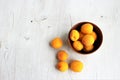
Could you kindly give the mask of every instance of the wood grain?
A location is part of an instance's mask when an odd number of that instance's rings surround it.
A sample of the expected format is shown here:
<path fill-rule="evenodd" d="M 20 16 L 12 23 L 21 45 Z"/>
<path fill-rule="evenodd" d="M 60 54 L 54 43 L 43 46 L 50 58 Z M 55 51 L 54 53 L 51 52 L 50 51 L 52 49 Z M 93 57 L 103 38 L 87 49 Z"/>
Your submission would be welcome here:
<path fill-rule="evenodd" d="M 119 43 L 120 37 L 118 37 L 120 32 L 120 26 L 119 28 L 120 22 L 120 4 L 119 6 L 120 1 L 118 0 L 9 0 L 11 1 L 5 0 L 0 0 L 0 80 L 57 80 L 94 80 L 120 80 L 120 69 L 119 71 L 120 64 L 119 62 L 120 58 Z M 88 21 L 92 22 L 96 24 L 100 27 L 103 32 L 103 36 L 104 38 L 103 43 L 100 49 L 93 54 L 91 55 L 86 56 L 79 54 L 75 53 L 69 46 L 67 40 L 67 35 L 71 27 L 78 22 L 82 22 L 80 21 Z M 56 57 L 55 57 L 58 50 L 56 50 L 50 47 L 49 43 L 55 36 L 58 36 L 62 38 L 64 43 L 64 46 L 60 49 L 63 49 L 67 51 L 69 55 L 69 58 L 67 62 L 70 62 L 70 60 L 75 59 L 81 60 L 84 64 L 84 70 L 80 73 L 75 73 L 70 70 L 67 71 L 63 73 L 58 71 L 55 67 L 55 66 L 57 62 Z"/>

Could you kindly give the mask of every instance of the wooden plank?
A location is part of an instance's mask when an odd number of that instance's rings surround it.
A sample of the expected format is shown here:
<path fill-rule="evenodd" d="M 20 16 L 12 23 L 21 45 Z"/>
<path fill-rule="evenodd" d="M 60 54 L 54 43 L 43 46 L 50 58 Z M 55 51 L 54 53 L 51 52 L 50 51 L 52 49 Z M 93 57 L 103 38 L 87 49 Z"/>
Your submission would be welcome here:
<path fill-rule="evenodd" d="M 0 80 L 57 80 L 61 80 L 65 79 L 70 80 L 102 80 L 100 79 L 109 80 L 120 80 L 120 75 L 119 77 L 120 72 L 119 69 L 120 65 L 119 60 L 120 55 L 119 52 L 119 42 L 120 38 L 116 36 L 119 36 L 119 32 L 120 12 L 119 0 L 113 1 L 115 0 L 105 0 L 107 1 L 102 0 L 98 1 L 99 0 L 83 0 L 85 1 L 77 0 L 21 0 L 20 1 L 16 0 L 6 1 L 8 0 L 0 0 L 0 46 L 1 44 L 0 51 Z M 102 45 L 100 49 L 93 54 L 86 56 L 79 54 L 76 53 L 72 50 L 68 44 L 67 39 L 68 33 L 71 27 L 75 24 L 82 21 L 88 21 L 92 22 L 96 24 L 100 27 L 103 32 L 104 40 Z M 81 73 L 77 73 L 73 72 L 69 69 L 69 70 L 63 73 L 59 71 L 55 68 L 56 63 L 58 62 L 56 58 L 56 54 L 60 49 L 57 50 L 53 49 L 49 44 L 52 39 L 57 36 L 61 37 L 63 40 L 64 45 L 61 49 L 63 49 L 67 51 L 69 55 L 69 59 L 67 61 L 68 63 L 73 59 L 81 60 L 84 64 L 84 68 L 82 72 Z"/>

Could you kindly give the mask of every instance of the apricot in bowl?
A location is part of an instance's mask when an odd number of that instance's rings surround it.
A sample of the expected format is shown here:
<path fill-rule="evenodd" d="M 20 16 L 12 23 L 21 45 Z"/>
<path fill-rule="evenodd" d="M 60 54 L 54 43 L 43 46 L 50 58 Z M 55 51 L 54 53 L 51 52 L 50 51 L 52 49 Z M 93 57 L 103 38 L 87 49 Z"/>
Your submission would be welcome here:
<path fill-rule="evenodd" d="M 70 30 L 68 34 L 68 41 L 72 49 L 76 52 L 82 54 L 90 54 L 98 50 L 100 47 L 102 43 L 103 39 L 103 35 L 101 29 L 95 24 L 91 22 L 81 22 L 76 24 L 70 29 Z M 81 47 L 80 49 L 79 45 L 78 48 L 74 48 L 78 45 L 73 45 L 75 42 L 76 41 L 71 40 L 71 35 L 70 35 L 73 30 L 77 30 L 75 31 L 79 32 L 79 39 L 76 40 L 79 41 L 81 45 L 84 45 L 82 46 Z"/>

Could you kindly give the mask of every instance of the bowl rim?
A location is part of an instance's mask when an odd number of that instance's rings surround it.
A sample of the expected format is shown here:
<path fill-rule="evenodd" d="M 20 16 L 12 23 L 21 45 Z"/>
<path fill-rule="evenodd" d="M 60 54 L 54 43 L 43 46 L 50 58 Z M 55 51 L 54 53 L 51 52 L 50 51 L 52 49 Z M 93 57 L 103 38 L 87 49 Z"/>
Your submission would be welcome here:
<path fill-rule="evenodd" d="M 80 54 L 86 55 L 91 54 L 95 52 L 99 49 L 103 42 L 103 34 L 100 28 L 101 27 L 99 27 L 94 23 L 86 21 L 82 21 L 84 22 L 79 22 L 73 25 L 71 29 L 69 30 L 68 37 L 68 42 L 71 48 L 76 52 Z M 80 24 L 84 24 L 85 23 L 89 23 L 93 25 L 93 27 L 95 27 L 99 30 L 101 38 L 101 40 L 99 46 L 97 47 L 98 48 L 92 51 L 83 53 L 83 52 L 78 51 L 74 49 L 71 43 L 70 36 L 70 32 L 74 29 L 78 27 L 79 27 Z"/>

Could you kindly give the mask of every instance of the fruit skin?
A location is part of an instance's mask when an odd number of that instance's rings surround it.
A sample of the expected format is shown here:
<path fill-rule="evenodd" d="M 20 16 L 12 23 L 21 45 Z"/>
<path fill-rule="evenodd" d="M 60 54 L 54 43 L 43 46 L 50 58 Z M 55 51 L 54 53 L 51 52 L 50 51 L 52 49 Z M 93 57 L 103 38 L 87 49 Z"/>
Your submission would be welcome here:
<path fill-rule="evenodd" d="M 67 70 L 68 70 L 68 63 L 63 61 L 59 61 L 61 62 L 58 62 L 56 66 L 59 71 L 64 72 Z"/>
<path fill-rule="evenodd" d="M 66 51 L 62 50 L 58 52 L 57 55 L 57 59 L 61 61 L 64 61 L 68 59 L 68 53 L 67 55 Z"/>
<path fill-rule="evenodd" d="M 95 41 L 97 39 L 97 35 L 94 31 L 91 33 L 89 34 L 92 35 Z"/>
<path fill-rule="evenodd" d="M 74 41 L 73 44 L 74 49 L 78 51 L 82 50 L 83 48 L 83 44 L 79 41 Z"/>
<path fill-rule="evenodd" d="M 80 34 L 79 40 L 83 40 L 82 39 L 85 34 L 84 34 L 81 32 L 79 32 L 79 36 Z"/>
<path fill-rule="evenodd" d="M 54 38 L 51 42 L 52 43 L 50 43 L 53 48 L 58 49 L 62 47 L 63 43 L 62 39 L 58 37 Z"/>
<path fill-rule="evenodd" d="M 94 49 L 94 45 L 89 45 L 91 46 L 84 46 L 84 49 L 82 49 L 86 52 L 92 51 Z"/>
<path fill-rule="evenodd" d="M 73 41 L 77 41 L 79 38 L 79 32 L 76 30 L 72 30 L 70 33 L 70 39 Z"/>
<path fill-rule="evenodd" d="M 77 60 L 73 60 L 70 64 L 70 69 L 75 72 L 81 72 L 83 70 L 83 66 L 84 66 L 82 62 Z"/>
<path fill-rule="evenodd" d="M 89 23 L 85 23 L 87 24 L 83 24 L 81 27 L 81 32 L 85 34 L 87 34 L 92 33 L 93 29 L 93 25 Z"/>
<path fill-rule="evenodd" d="M 86 35 L 82 38 L 82 42 L 85 46 L 89 46 L 94 44 L 94 39 L 92 35 L 86 34 L 88 35 Z"/>

